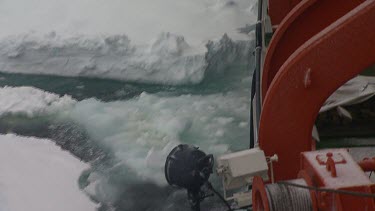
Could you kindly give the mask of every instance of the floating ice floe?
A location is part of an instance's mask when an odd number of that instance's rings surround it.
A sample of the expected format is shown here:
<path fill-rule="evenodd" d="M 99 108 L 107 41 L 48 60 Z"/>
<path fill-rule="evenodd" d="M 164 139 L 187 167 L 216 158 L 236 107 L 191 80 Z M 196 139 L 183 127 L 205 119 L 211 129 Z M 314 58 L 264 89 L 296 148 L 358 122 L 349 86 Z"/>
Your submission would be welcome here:
<path fill-rule="evenodd" d="M 50 140 L 27 137 L 22 137 L 11 134 L 0 135 L 0 210 L 3 211 L 66 211 L 71 210 L 88 211 L 92 211 L 96 210 L 97 205 L 90 200 L 78 187 L 78 179 L 82 171 L 90 166 L 70 155 L 68 151 L 63 151 Z"/>
<path fill-rule="evenodd" d="M 70 108 L 77 102 L 67 95 L 61 97 L 57 94 L 51 93 L 32 87 L 6 87 L 8 86 L 0 88 L 0 116 L 10 114 L 25 115 L 29 117 L 37 116 L 41 114 L 44 115 L 50 114 L 59 111 Z"/>

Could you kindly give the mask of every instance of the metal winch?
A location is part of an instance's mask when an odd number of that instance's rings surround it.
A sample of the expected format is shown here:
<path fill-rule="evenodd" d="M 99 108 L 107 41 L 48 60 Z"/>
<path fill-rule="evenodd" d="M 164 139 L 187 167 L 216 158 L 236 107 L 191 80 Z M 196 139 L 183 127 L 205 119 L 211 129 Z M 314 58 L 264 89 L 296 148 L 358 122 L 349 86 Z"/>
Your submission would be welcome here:
<path fill-rule="evenodd" d="M 253 201 L 256 207 L 253 207 L 254 210 L 263 211 L 261 210 L 274 211 L 312 211 L 313 207 L 310 192 L 308 189 L 292 186 L 287 184 L 295 184 L 305 186 L 307 186 L 306 181 L 303 179 L 288 180 L 286 184 L 282 183 L 274 183 L 265 185 L 260 177 L 255 177 L 253 185 L 253 194 L 255 195 L 254 199 L 256 202 Z"/>

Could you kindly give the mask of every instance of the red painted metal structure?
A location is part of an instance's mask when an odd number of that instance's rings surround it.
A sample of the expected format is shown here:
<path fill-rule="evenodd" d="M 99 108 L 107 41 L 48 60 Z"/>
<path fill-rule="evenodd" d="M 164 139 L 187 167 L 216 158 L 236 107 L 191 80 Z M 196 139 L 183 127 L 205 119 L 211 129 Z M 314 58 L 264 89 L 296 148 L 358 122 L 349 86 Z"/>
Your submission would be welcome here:
<path fill-rule="evenodd" d="M 368 67 L 375 64 L 375 0 L 345 0 L 341 1 L 327 0 L 306 0 L 299 3 L 287 14 L 283 15 L 288 9 L 281 8 L 281 12 L 275 12 L 273 3 L 298 3 L 298 1 L 286 0 L 270 1 L 269 11 L 271 17 L 283 18 L 272 39 L 265 60 L 262 79 L 263 103 L 258 136 L 259 146 L 267 156 L 278 155 L 279 161 L 273 165 L 275 181 L 293 179 L 298 175 L 306 180 L 307 184 L 318 187 L 326 187 L 337 190 L 347 190 L 365 193 L 375 193 L 375 187 L 369 180 L 364 178 L 363 170 L 375 169 L 375 162 L 367 160 L 356 164 L 348 154 L 341 150 L 330 150 L 331 155 L 324 151 L 314 151 L 314 145 L 311 135 L 313 125 L 320 109 L 327 98 L 342 85 Z M 311 196 L 315 210 L 375 210 L 374 198 L 359 197 L 351 195 L 323 193 L 316 191 L 311 191 Z M 260 178 L 255 178 L 253 185 L 253 192 L 254 210 L 269 210 L 263 182 Z M 346 163 L 339 163 L 331 157 L 336 154 L 343 157 Z M 326 157 L 326 161 L 321 162 L 317 159 L 317 155 Z"/>
<path fill-rule="evenodd" d="M 336 0 L 307 0 L 301 2 L 295 6 L 295 8 L 288 13 L 275 32 L 267 50 L 262 75 L 262 96 L 264 98 L 272 81 L 280 68 L 291 55 L 303 44 L 308 40 L 344 15 L 364 1 L 364 0 L 341 0 L 339 5 Z"/>
<path fill-rule="evenodd" d="M 319 191 L 310 190 L 310 194 L 312 210 L 327 211 L 337 210 L 342 211 L 360 211 L 358 210 L 375 211 L 375 203 L 374 198 L 366 197 L 366 194 L 370 195 L 375 193 L 375 185 L 362 170 L 345 149 L 330 149 L 326 150 L 305 152 L 301 153 L 301 170 L 297 177 L 304 179 L 310 187 L 316 187 Z M 270 211 L 269 201 L 264 182 L 259 176 L 254 179 L 253 192 L 253 207 L 255 211 L 263 210 Z"/>
<path fill-rule="evenodd" d="M 358 163 L 360 167 L 361 167 L 363 171 L 367 171 L 370 172 L 375 171 L 375 157 L 371 158 L 372 159 L 368 158 L 365 158 L 361 161 Z"/>
<path fill-rule="evenodd" d="M 312 150 L 311 131 L 319 110 L 327 98 L 339 87 L 365 69 L 375 63 L 375 0 L 367 0 L 330 25 L 308 40 L 297 49 L 280 68 L 270 86 L 263 103 L 259 131 L 259 146 L 268 155 L 279 154 L 280 161 L 275 164 L 276 180 L 289 179 L 295 176 L 299 170 L 298 161 L 300 152 Z"/>
<path fill-rule="evenodd" d="M 375 192 L 375 184 L 372 183 L 367 175 L 361 170 L 357 164 L 345 149 L 329 149 L 331 150 L 326 150 L 306 152 L 302 153 L 301 158 L 301 168 L 306 173 L 306 177 L 310 177 L 311 186 L 328 188 L 341 191 L 351 191 L 359 193 L 371 194 Z M 333 192 L 322 191 L 315 193 L 313 192 L 311 197 L 315 202 L 317 210 L 332 210 L 333 207 L 336 210 L 354 211 L 355 210 L 375 210 L 375 206 L 374 199 L 369 197 L 360 197 L 347 194 L 340 194 Z"/>
<path fill-rule="evenodd" d="M 301 0 L 270 0 L 272 1 L 268 8 L 270 17 L 273 24 L 276 25 L 280 24 L 283 19 Z"/>

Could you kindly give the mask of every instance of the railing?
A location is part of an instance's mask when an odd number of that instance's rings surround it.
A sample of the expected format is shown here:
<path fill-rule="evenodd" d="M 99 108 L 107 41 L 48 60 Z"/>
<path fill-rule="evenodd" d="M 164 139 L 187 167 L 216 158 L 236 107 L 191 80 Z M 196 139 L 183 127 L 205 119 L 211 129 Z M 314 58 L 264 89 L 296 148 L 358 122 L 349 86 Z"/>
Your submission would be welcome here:
<path fill-rule="evenodd" d="M 252 102 L 250 106 L 251 107 L 250 112 L 250 149 L 258 145 L 257 140 L 260 117 L 262 106 L 261 107 L 262 102 L 261 95 L 261 80 L 263 55 L 264 57 L 263 51 L 265 47 L 264 34 L 265 34 L 264 29 L 264 14 L 267 8 L 267 0 L 258 0 L 258 14 L 255 33 L 256 35 L 254 57 L 255 55 L 255 69 L 253 75 L 251 95 Z"/>

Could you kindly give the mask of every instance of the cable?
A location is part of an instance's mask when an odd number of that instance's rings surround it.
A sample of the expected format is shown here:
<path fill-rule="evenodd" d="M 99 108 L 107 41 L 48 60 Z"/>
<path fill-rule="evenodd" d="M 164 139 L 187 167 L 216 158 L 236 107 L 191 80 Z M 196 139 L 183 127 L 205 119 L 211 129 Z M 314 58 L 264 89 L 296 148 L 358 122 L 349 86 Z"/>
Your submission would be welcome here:
<path fill-rule="evenodd" d="M 269 184 L 265 185 L 266 192 L 268 200 L 270 211 L 280 211 L 303 210 L 313 210 L 312 199 L 311 201 L 310 191 L 307 189 L 298 188 L 293 186 L 289 186 L 278 183 Z M 302 179 L 296 179 L 288 181 L 293 184 L 307 185 L 306 181 Z"/>
<path fill-rule="evenodd" d="M 252 207 L 253 209 L 252 204 L 251 204 L 243 207 L 242 207 L 231 209 L 234 211 L 240 210 L 244 210 L 244 209 L 248 211 L 252 211 L 253 210 Z"/>
<path fill-rule="evenodd" d="M 219 192 L 215 190 L 210 182 L 206 182 L 208 183 L 206 184 L 208 188 L 209 189 L 217 195 L 227 207 L 228 209 L 228 211 L 233 211 L 233 210 L 229 204 Z"/>
<path fill-rule="evenodd" d="M 302 188 L 312 190 L 323 192 L 328 192 L 341 194 L 357 196 L 362 197 L 375 198 L 375 194 L 366 193 L 353 191 L 342 190 L 338 190 L 326 188 L 320 188 L 312 186 L 308 186 L 296 184 L 291 183 L 283 181 L 279 181 L 281 182 L 277 182 L 280 184 Z"/>

